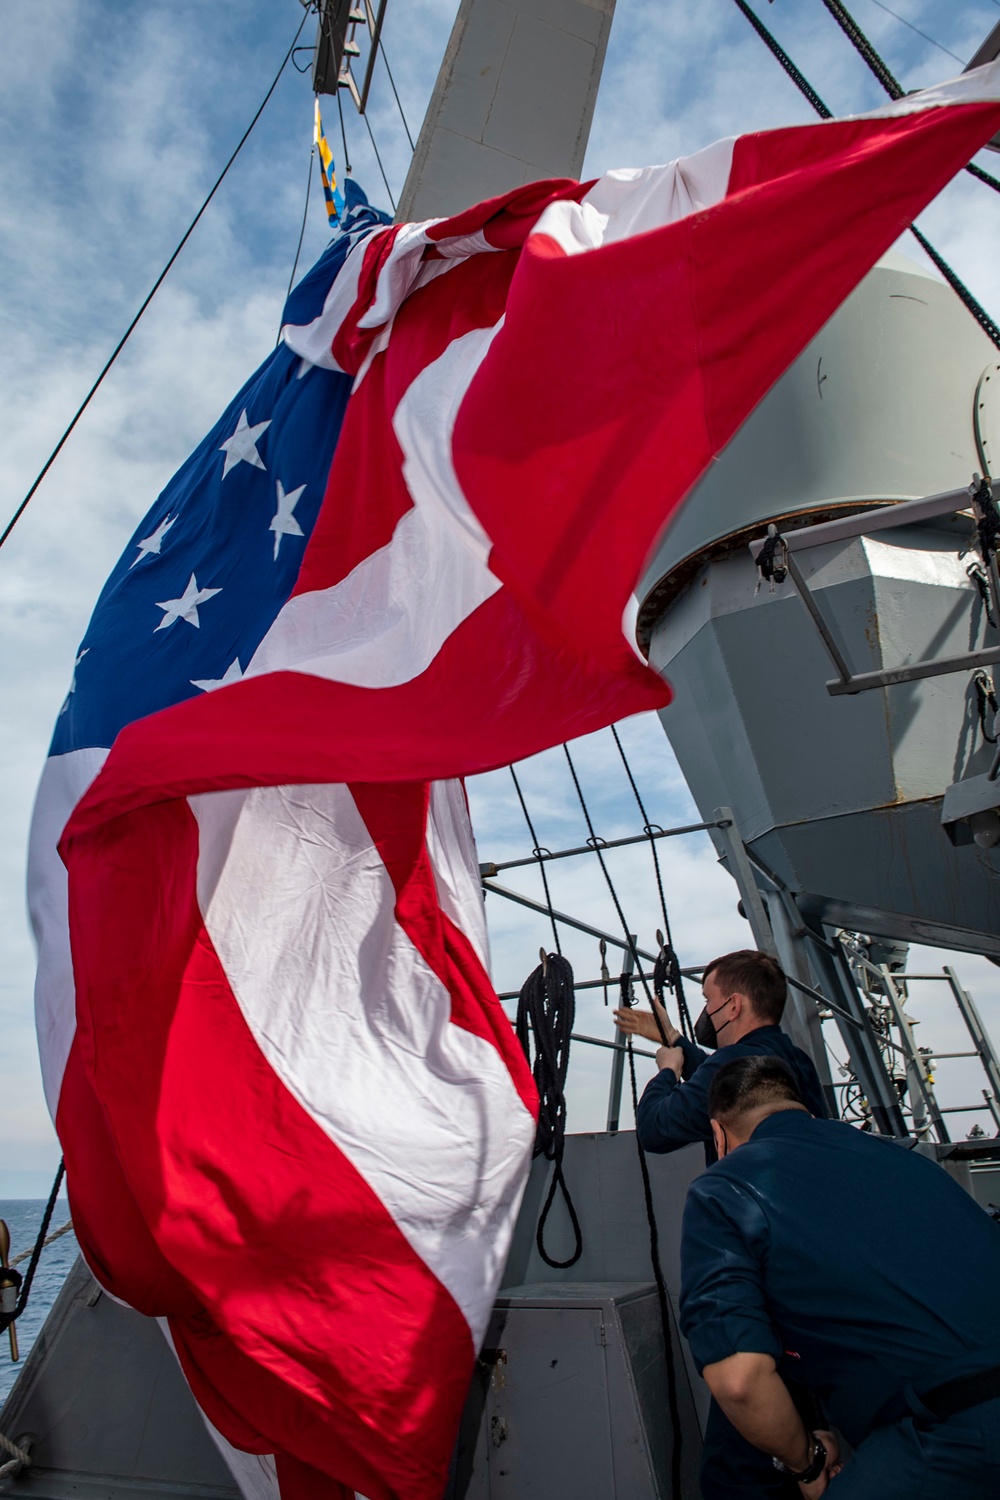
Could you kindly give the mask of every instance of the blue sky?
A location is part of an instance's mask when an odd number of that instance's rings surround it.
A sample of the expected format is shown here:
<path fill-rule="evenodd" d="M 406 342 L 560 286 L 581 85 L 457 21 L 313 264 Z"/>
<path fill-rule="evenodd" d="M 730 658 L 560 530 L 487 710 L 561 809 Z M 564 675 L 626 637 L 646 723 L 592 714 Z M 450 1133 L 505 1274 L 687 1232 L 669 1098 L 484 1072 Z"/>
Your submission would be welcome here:
<path fill-rule="evenodd" d="M 171 0 L 8 0 L 0 65 L 0 408 L 3 415 L 0 517 L 12 512 L 255 110 L 302 16 L 298 0 Z M 0 1193 L 42 1193 L 59 1154 L 41 1099 L 31 1014 L 33 958 L 23 906 L 24 847 L 34 787 L 80 637 L 101 585 L 139 517 L 273 342 L 299 230 L 313 119 L 309 79 L 289 67 L 253 136 L 114 371 L 0 556 L 0 738 L 5 772 L 0 800 Z M 730 0 L 619 0 L 585 172 L 671 159 L 726 135 L 813 117 Z M 818 0 L 756 0 L 756 7 L 837 113 L 875 107 L 885 98 Z M 666 844 L 663 857 L 676 937 L 685 963 L 747 940 L 732 889 L 703 838 Z M 1000 318 L 1000 198 L 966 178 L 950 186 L 921 223 L 991 311 Z M 389 0 L 386 50 L 413 134 L 419 126 L 456 8 L 453 0 Z M 872 0 L 852 0 L 852 10 L 908 89 L 954 74 L 959 65 Z M 654 822 L 682 823 L 694 815 L 688 793 L 656 721 L 636 721 L 623 729 Z M 964 60 L 1000 18 L 1000 0 L 890 0 L 899 15 Z M 604 837 L 635 831 L 638 819 L 608 733 L 580 746 L 580 767 Z M 557 751 L 527 766 L 523 777 L 544 844 L 578 843 L 585 830 Z M 509 776 L 496 773 L 470 788 L 482 859 L 528 852 Z M 546 929 L 489 899 L 499 988 L 518 987 Z M 614 915 L 589 857 L 552 868 L 555 902 L 613 931 Z M 393 193 L 402 187 L 410 150 L 384 70 L 378 68 L 369 116 Z M 658 922 L 648 849 L 614 857 L 627 909 L 647 947 Z M 571 1097 L 572 1126 L 589 1129 L 603 1119 L 607 1054 L 579 1049 Z M 346 110 L 354 171 L 376 203 L 389 207 L 364 125 Z M 1000 988 L 986 963 L 965 959 L 962 969 L 1000 1037 Z M 307 267 L 326 242 L 325 218 L 315 184 L 301 265 Z M 595 944 L 582 938 L 569 946 L 580 977 L 597 977 Z M 580 1029 L 609 1032 L 599 996 L 581 999 Z M 331 100 L 327 132 L 342 170 L 339 129 Z M 535 890 L 531 873 L 516 872 L 521 890 Z"/>

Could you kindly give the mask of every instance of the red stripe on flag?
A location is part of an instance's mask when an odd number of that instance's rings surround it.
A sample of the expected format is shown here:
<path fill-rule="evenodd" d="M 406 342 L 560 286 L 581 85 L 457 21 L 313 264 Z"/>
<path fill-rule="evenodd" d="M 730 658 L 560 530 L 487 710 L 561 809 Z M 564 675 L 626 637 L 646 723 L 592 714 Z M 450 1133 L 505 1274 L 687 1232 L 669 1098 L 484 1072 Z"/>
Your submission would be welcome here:
<path fill-rule="evenodd" d="M 197 1287 L 204 1314 L 180 1308 L 172 1321 L 182 1361 L 208 1417 L 234 1444 L 258 1451 L 293 1450 L 300 1460 L 377 1500 L 439 1500 L 474 1357 L 468 1325 L 452 1298 L 410 1246 L 359 1173 L 282 1085 L 249 1032 L 201 920 L 195 896 L 198 828 L 186 803 L 165 801 L 73 841 L 70 910 L 78 1009 L 77 1057 L 102 1103 L 112 1150 L 73 1158 L 73 1201 L 91 1226 L 107 1202 L 102 1166 L 114 1158 L 166 1262 Z M 135 1223 L 117 1245 L 104 1247 L 111 1291 L 136 1297 L 136 1286 L 117 1280 L 135 1252 L 144 1253 L 143 1225 Z M 63 1120 L 68 1148 L 83 1135 L 72 1113 Z M 70 1111 L 80 1105 L 80 1089 L 66 1098 Z"/>
<path fill-rule="evenodd" d="M 451 1022 L 490 1042 L 505 1061 L 520 1099 L 535 1120 L 538 1113 L 537 1091 L 524 1054 L 490 980 L 468 938 L 440 911 L 434 874 L 425 839 L 430 787 L 425 783 L 377 785 L 353 783 L 351 793 L 396 890 L 396 920 L 451 995 Z"/>
<path fill-rule="evenodd" d="M 494 544 L 490 567 L 506 584 L 547 610 L 552 628 L 572 651 L 610 666 L 623 609 L 659 532 L 705 470 L 768 390 L 888 246 L 1000 123 L 1000 105 L 986 104 L 883 119 L 800 127 L 743 139 L 736 144 L 730 198 L 672 225 L 569 257 L 540 234 L 529 239 L 511 284 L 505 323 L 469 388 L 454 428 L 453 453 L 461 487 Z"/>
<path fill-rule="evenodd" d="M 62 843 L 70 867 L 76 835 L 151 801 L 243 786 L 367 781 L 438 780 L 492 769 L 532 755 L 558 741 L 589 733 L 631 714 L 661 707 L 671 700 L 667 685 L 634 657 L 621 637 L 619 669 L 614 673 L 540 639 L 505 589 L 488 600 L 450 636 L 427 671 L 397 688 L 368 689 L 289 672 L 268 674 L 180 704 L 127 726 L 119 735 L 104 767 L 75 809 Z"/>
<path fill-rule="evenodd" d="M 365 314 L 375 297 L 379 273 L 388 259 L 402 226 L 395 225 L 377 233 L 364 242 L 362 265 L 355 300 L 332 340 L 331 352 L 339 367 L 347 373 L 356 373 L 368 349 L 378 334 L 379 328 L 360 330 L 357 321 Z"/>
<path fill-rule="evenodd" d="M 503 315 L 509 283 L 517 263 L 516 253 L 479 254 L 412 294 L 397 316 L 389 349 L 377 356 L 350 400 L 328 479 L 324 501 L 308 543 L 292 596 L 333 587 L 381 547 L 388 546 L 397 523 L 413 504 L 402 473 L 402 454 L 392 426 L 392 413 L 416 376 L 445 351 L 452 341 L 475 328 L 491 328 Z"/>

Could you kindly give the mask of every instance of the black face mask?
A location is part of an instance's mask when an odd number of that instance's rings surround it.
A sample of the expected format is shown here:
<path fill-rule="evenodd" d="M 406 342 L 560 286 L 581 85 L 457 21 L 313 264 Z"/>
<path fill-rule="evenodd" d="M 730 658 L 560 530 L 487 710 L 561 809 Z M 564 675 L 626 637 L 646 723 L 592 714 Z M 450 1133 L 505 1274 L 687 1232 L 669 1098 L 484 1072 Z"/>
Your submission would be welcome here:
<path fill-rule="evenodd" d="M 712 1017 L 724 1008 L 728 1001 L 727 999 L 713 1011 L 709 1012 L 706 1005 L 696 1020 L 694 1026 L 694 1036 L 697 1043 L 706 1049 L 715 1050 L 719 1045 L 719 1034 L 713 1022 Z M 731 1022 L 727 1021 L 720 1029 L 725 1030 Z"/>

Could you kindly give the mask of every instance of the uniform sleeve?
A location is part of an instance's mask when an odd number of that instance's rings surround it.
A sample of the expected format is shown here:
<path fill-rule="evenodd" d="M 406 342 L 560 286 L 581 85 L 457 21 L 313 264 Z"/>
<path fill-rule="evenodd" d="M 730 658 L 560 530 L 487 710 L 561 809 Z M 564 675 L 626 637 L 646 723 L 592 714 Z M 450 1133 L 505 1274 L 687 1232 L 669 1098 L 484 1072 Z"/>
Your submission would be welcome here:
<path fill-rule="evenodd" d="M 783 1348 L 767 1313 L 762 1270 L 770 1237 L 766 1217 L 754 1197 L 720 1173 L 711 1171 L 696 1180 L 689 1190 L 683 1218 L 680 1321 L 699 1371 L 738 1352 L 765 1353 L 779 1361 Z"/>
<path fill-rule="evenodd" d="M 642 1149 L 655 1153 L 668 1153 L 693 1142 L 711 1140 L 711 1131 L 708 1119 L 707 1104 L 710 1070 L 698 1067 L 686 1083 L 680 1085 L 672 1069 L 662 1069 L 647 1085 L 640 1099 L 637 1112 L 637 1132 Z"/>
<path fill-rule="evenodd" d="M 684 1060 L 682 1067 L 682 1079 L 686 1081 L 690 1079 L 693 1074 L 702 1063 L 706 1061 L 708 1054 L 699 1047 L 682 1035 L 677 1044 L 683 1050 Z"/>

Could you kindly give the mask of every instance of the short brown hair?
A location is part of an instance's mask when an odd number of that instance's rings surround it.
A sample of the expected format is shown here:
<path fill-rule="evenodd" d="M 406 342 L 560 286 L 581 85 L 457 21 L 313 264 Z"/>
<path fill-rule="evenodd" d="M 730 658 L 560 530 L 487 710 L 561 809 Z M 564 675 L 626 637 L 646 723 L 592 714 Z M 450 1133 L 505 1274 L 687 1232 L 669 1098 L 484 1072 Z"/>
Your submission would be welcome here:
<path fill-rule="evenodd" d="M 703 973 L 703 982 L 711 975 L 715 976 L 718 985 L 729 993 L 741 993 L 749 999 L 755 1014 L 770 1024 L 780 1024 L 787 997 L 787 982 L 781 967 L 770 955 L 756 950 L 740 950 L 716 958 L 707 965 Z"/>

